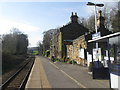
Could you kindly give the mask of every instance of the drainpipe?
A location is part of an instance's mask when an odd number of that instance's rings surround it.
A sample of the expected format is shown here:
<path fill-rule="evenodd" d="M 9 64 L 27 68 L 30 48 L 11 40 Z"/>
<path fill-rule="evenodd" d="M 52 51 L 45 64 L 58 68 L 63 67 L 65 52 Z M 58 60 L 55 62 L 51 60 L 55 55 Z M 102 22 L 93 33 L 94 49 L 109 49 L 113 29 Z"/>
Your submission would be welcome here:
<path fill-rule="evenodd" d="M 74 64 L 74 44 L 72 44 L 72 64 Z"/>

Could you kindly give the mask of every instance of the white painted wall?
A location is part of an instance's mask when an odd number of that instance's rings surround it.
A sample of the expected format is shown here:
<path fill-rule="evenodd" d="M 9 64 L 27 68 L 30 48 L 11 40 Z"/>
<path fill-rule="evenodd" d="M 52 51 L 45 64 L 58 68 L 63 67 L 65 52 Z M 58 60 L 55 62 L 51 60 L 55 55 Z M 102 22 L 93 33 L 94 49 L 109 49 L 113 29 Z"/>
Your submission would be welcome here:
<path fill-rule="evenodd" d="M 111 88 L 119 88 L 116 90 L 120 90 L 120 76 L 116 75 L 111 73 L 110 75 L 111 79 Z"/>
<path fill-rule="evenodd" d="M 89 67 L 91 61 L 92 63 L 92 56 L 93 55 L 89 54 L 89 52 L 87 52 L 87 66 Z"/>
<path fill-rule="evenodd" d="M 79 51 L 79 57 L 83 59 L 85 58 L 84 52 L 84 48 L 80 48 Z"/>

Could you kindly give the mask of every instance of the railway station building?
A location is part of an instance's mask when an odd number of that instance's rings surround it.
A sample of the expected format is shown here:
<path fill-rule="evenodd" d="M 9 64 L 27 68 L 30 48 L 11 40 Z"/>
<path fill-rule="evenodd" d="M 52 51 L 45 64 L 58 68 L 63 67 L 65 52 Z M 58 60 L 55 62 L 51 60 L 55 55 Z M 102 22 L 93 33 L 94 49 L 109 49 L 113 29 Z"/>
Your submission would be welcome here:
<path fill-rule="evenodd" d="M 94 52 L 93 51 L 96 46 L 95 47 L 95 42 L 94 44 L 88 43 L 88 40 L 91 40 L 96 34 L 94 31 L 92 32 L 87 32 L 86 34 L 82 35 L 71 41 L 72 43 L 71 45 L 67 45 L 67 56 L 71 58 L 73 60 L 77 62 L 77 64 L 80 64 L 84 66 L 88 65 L 87 66 L 89 67 L 90 63 L 91 63 L 93 58 L 94 58 L 94 54 L 93 54 Z M 102 12 L 100 11 L 99 10 L 97 22 L 98 23 L 97 25 L 98 29 L 98 33 L 101 37 L 107 35 L 111 34 L 113 32 L 109 31 L 107 28 L 106 29 L 104 24 L 105 20 L 103 16 L 102 17 Z M 98 43 L 99 47 L 102 47 L 100 48 L 99 49 L 100 53 L 104 53 L 104 52 L 107 48 L 107 43 L 105 42 L 100 42 L 102 43 Z M 100 57 L 100 61 L 101 59 L 103 57 Z"/>
<path fill-rule="evenodd" d="M 77 13 L 73 13 L 72 11 L 72 14 L 70 18 L 71 20 L 68 24 L 64 25 L 62 26 L 64 27 L 60 27 L 58 31 L 55 35 L 54 40 L 54 46 L 51 47 L 51 54 L 54 53 L 54 56 L 58 58 L 62 58 L 67 57 L 67 46 L 66 45 L 72 44 L 70 43 L 65 42 L 68 41 L 73 40 L 80 36 L 85 34 L 86 33 L 90 31 L 85 27 L 82 25 L 78 23 L 78 18 Z"/>
<path fill-rule="evenodd" d="M 54 47 L 51 47 L 51 56 L 52 56 L 54 52 L 54 56 L 61 59 L 68 58 L 72 61 L 73 60 L 77 62 L 77 64 L 86 65 L 89 67 L 89 66 L 92 61 L 92 59 L 95 59 L 94 51 L 95 49 L 95 43 L 88 43 L 88 40 L 90 40 L 97 34 L 93 31 L 94 32 L 89 32 L 89 30 L 85 27 L 78 23 L 78 18 L 77 13 L 73 14 L 73 12 L 70 18 L 72 20 L 66 25 L 65 25 L 58 30 L 56 34 L 55 32 L 54 43 Z M 107 28 L 106 29 L 104 24 L 105 20 L 103 16 L 102 17 L 102 12 L 100 11 L 99 10 L 97 22 L 99 24 L 97 24 L 98 29 L 98 33 L 101 37 L 107 35 L 111 34 L 113 32 L 110 32 Z M 102 53 L 106 53 L 104 52 L 107 48 L 107 42 L 100 42 L 102 43 L 98 43 L 100 55 Z M 99 57 L 101 61 L 103 57 L 102 55 L 101 57 Z"/>

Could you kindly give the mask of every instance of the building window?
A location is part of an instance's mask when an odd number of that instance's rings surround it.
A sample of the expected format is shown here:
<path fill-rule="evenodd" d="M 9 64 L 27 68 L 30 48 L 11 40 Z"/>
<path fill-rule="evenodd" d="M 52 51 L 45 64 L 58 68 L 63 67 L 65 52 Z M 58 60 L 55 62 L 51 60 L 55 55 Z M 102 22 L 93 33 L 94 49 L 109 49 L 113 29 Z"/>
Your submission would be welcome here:
<path fill-rule="evenodd" d="M 113 64 L 120 64 L 120 40 L 119 42 L 120 36 L 118 36 L 116 37 L 110 38 L 109 41 L 111 46 L 110 51 L 110 57 L 113 57 L 114 59 Z"/>
<path fill-rule="evenodd" d="M 110 50 L 110 56 L 114 58 L 113 62 L 111 64 L 111 73 L 116 74 L 114 75 L 119 75 L 120 77 L 120 36 L 118 36 L 116 37 L 110 38 L 109 41 L 111 47 Z"/>
<path fill-rule="evenodd" d="M 120 64 L 120 47 L 119 46 L 114 44 L 114 46 L 113 44 L 110 50 L 110 56 L 114 58 L 113 64 Z"/>

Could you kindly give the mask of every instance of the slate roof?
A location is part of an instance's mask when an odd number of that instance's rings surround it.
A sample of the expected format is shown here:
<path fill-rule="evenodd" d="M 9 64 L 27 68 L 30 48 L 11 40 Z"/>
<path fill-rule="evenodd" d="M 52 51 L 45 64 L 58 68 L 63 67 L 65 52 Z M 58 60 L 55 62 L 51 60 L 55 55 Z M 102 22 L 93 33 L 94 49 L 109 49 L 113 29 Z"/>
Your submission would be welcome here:
<path fill-rule="evenodd" d="M 74 22 L 73 22 L 69 23 L 69 24 L 64 26 L 60 28 L 60 32 L 62 32 L 62 36 L 64 40 L 71 40 L 75 39 L 80 36 L 84 34 L 89 31 L 89 30 L 80 24 L 76 22 L 77 23 Z"/>

